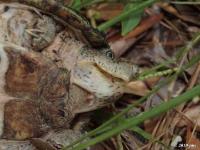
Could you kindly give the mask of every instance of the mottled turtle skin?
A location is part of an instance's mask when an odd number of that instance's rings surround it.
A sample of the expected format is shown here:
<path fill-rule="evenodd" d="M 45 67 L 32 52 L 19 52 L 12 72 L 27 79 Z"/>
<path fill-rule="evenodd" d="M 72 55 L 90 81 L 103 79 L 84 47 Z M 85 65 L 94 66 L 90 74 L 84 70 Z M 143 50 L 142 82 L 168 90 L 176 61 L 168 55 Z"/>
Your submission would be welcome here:
<path fill-rule="evenodd" d="M 0 63 L 0 132 L 1 139 L 0 144 L 1 149 L 28 149 L 33 149 L 29 142 L 19 142 L 16 140 L 28 140 L 34 138 L 41 138 L 42 141 L 52 143 L 56 142 L 53 147 L 51 144 L 49 147 L 56 149 L 57 145 L 62 146 L 66 144 L 62 142 L 68 135 L 65 137 L 59 132 L 54 132 L 53 137 L 59 137 L 56 139 L 51 138 L 50 142 L 45 138 L 48 133 L 59 130 L 70 132 L 70 123 L 76 114 L 94 110 L 108 105 L 112 103 L 125 93 L 135 93 L 130 88 L 129 84 L 134 78 L 138 71 L 137 66 L 124 60 L 117 60 L 113 57 L 110 49 L 102 36 L 80 17 L 70 9 L 65 7 L 53 0 L 48 1 L 42 0 L 16 1 L 29 5 L 24 5 L 17 3 L 6 3 L 9 1 L 0 0 L 0 2 L 7 2 L 0 4 Z M 56 21 L 46 14 L 47 12 L 54 13 L 59 18 L 66 22 L 66 26 Z M 77 32 L 87 38 L 87 41 L 77 38 Z M 41 8 L 46 12 L 44 13 L 30 6 Z M 12 148 L 10 143 L 15 143 Z M 76 31 L 78 27 L 81 33 Z M 37 139 L 33 143 L 38 144 Z M 73 137 L 78 137 L 76 133 Z M 43 142 L 38 142 L 42 145 Z"/>
<path fill-rule="evenodd" d="M 62 23 L 66 26 L 70 27 L 73 31 L 77 39 L 84 42 L 85 43 L 89 46 L 100 49 L 109 47 L 107 42 L 106 42 L 105 38 L 102 33 L 92 27 L 87 20 L 75 11 L 65 5 L 68 4 L 65 2 L 64 4 L 64 0 L 1 0 L 1 2 L 17 2 L 38 8 L 47 13 L 50 13 L 61 19 L 62 19 Z"/>
<path fill-rule="evenodd" d="M 56 26 L 56 22 L 51 18 L 42 14 L 41 14 L 35 9 L 24 5 L 20 5 L 16 3 L 4 3 L 0 5 L 0 11 L 1 17 L 0 28 L 3 29 L 0 33 L 1 41 L 8 41 L 17 45 L 20 45 L 29 49 L 34 49 L 35 51 L 39 51 L 43 49 L 49 45 L 54 39 L 56 35 L 56 34 L 61 28 L 61 26 Z M 15 8 L 17 7 L 18 9 Z"/>

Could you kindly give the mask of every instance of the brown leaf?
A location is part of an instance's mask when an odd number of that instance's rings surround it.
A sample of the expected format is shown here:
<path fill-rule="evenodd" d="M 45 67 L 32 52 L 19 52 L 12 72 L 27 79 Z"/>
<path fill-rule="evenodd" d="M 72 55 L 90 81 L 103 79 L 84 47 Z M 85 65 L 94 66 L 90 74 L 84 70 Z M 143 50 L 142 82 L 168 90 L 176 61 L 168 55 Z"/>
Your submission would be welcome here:
<path fill-rule="evenodd" d="M 200 140 L 196 138 L 196 137 L 188 127 L 187 131 L 186 142 L 187 145 L 188 143 L 188 150 L 196 150 L 200 148 Z"/>
<path fill-rule="evenodd" d="M 104 3 L 106 4 L 102 4 L 98 6 L 95 10 L 96 11 L 100 13 L 100 19 L 104 20 L 108 20 L 113 18 L 114 17 L 118 15 L 122 12 L 123 9 L 123 5 L 120 3 Z"/>
<path fill-rule="evenodd" d="M 133 81 L 129 83 L 128 82 L 128 87 L 132 90 L 130 91 L 134 91 L 131 93 L 133 93 L 140 96 L 145 96 L 149 91 L 149 90 L 143 81 Z"/>
<path fill-rule="evenodd" d="M 125 36 L 121 36 L 119 33 L 113 36 L 108 39 L 110 46 L 112 49 L 116 57 L 118 57 L 124 54 L 133 44 L 144 36 L 145 35 L 141 33 L 143 33 L 156 24 L 163 18 L 163 15 L 161 14 L 155 14 L 141 21 L 141 23 L 134 29 L 128 34 Z"/>
<path fill-rule="evenodd" d="M 135 37 L 146 31 L 150 28 L 156 24 L 161 20 L 162 20 L 163 16 L 163 14 L 157 14 L 153 15 L 148 18 L 144 20 L 132 31 L 126 36 L 125 35 L 125 39 L 129 39 L 130 38 Z"/>
<path fill-rule="evenodd" d="M 198 105 L 193 107 L 192 107 L 185 111 L 184 113 L 185 117 L 186 117 L 195 125 L 196 123 L 197 127 L 197 131 L 198 130 L 200 129 L 200 105 Z M 182 119 L 178 118 L 174 120 L 180 119 L 179 120 L 177 125 L 180 127 L 184 126 L 188 126 L 188 121 L 186 119 Z"/>

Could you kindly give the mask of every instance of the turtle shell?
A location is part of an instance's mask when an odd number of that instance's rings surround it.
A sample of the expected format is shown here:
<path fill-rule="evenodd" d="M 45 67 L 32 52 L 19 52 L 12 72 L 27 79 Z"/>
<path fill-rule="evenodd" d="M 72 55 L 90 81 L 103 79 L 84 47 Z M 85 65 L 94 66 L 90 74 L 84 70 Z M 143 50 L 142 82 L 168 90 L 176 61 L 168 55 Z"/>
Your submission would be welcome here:
<path fill-rule="evenodd" d="M 45 12 L 47 12 L 54 15 L 57 19 L 62 20 L 61 22 L 65 25 L 69 27 L 73 30 L 75 34 L 77 39 L 87 44 L 87 45 L 97 49 L 104 48 L 109 48 L 108 43 L 106 42 L 104 34 L 98 30 L 93 28 L 87 20 L 87 19 L 82 16 L 74 10 L 69 7 L 65 5 L 64 0 L 36 0 L 38 1 L 32 0 L 17 0 L 17 2 L 25 4 L 31 6 L 35 7 Z M 2 0 L 4 1 L 8 1 L 12 2 L 15 1 L 16 3 L 16 0 Z"/>
<path fill-rule="evenodd" d="M 33 8 L 26 10 L 26 6 L 22 6 L 21 3 L 38 8 L 44 11 L 54 15 L 58 20 L 62 20 L 63 24 L 67 26 L 67 29 L 71 29 L 76 37 L 86 45 L 99 49 L 108 47 L 104 37 L 100 32 L 92 28 L 90 24 L 86 20 L 71 9 L 54 0 L 31 0 L 27 1 L 17 0 L 20 4 L 19 6 L 11 2 L 17 2 L 14 0 L 0 0 L 0 2 L 10 2 L 13 6 L 3 3 L 0 6 L 1 17 L 0 26 L 1 31 L 0 34 L 0 66 L 4 66 L 6 68 L 0 67 L 0 90 L 1 108 L 0 117 L 3 117 L 2 122 L 0 119 L 0 132 L 1 136 L 0 145 L 1 150 L 3 146 L 7 149 L 26 149 L 22 146 L 30 145 L 30 143 L 16 143 L 16 147 L 11 148 L 9 143 L 14 144 L 11 142 L 5 143 L 1 138 L 12 140 L 24 140 L 32 137 L 36 138 L 46 134 L 51 130 L 64 129 L 69 128 L 71 120 L 73 119 L 75 114 L 74 107 L 77 107 L 77 102 L 73 103 L 70 101 L 68 93 L 69 89 L 69 73 L 67 69 L 58 67 L 55 62 L 39 53 L 52 42 L 59 31 L 57 29 L 56 22 L 50 17 L 39 13 Z M 37 35 L 32 33 L 31 31 L 36 31 Z M 58 28 L 62 28 L 60 24 Z M 15 99 L 9 98 L 11 97 L 15 97 Z M 40 30 L 44 32 L 37 32 Z M 43 37 L 50 37 L 48 39 Z M 4 146 L 7 144 L 8 148 Z M 9 29 L 8 31 L 3 29 Z"/>

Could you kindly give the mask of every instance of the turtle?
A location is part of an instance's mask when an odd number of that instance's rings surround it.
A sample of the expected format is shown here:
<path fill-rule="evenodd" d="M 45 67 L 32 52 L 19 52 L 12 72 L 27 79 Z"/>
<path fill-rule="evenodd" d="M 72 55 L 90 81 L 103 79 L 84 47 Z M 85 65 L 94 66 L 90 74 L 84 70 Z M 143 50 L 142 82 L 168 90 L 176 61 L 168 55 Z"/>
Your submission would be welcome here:
<path fill-rule="evenodd" d="M 62 139 L 70 139 L 67 133 L 72 133 L 74 137 L 79 137 L 81 133 L 75 133 L 71 128 L 71 122 L 77 114 L 94 110 L 108 105 L 114 102 L 118 99 L 125 93 L 129 93 L 142 95 L 147 92 L 138 93 L 134 89 L 132 82 L 139 71 L 138 66 L 124 59 L 116 59 L 102 34 L 91 26 L 87 21 L 71 9 L 60 4 L 60 1 L 50 0 L 31 0 L 27 1 L 21 0 L 14 1 L 0 0 L 0 17 L 1 21 L 0 28 L 1 32 L 0 43 L 0 101 L 1 105 L 0 114 L 0 135 L 2 140 L 0 142 L 0 149 L 42 149 L 43 141 L 49 149 L 54 149 L 64 146 L 68 141 Z M 40 142 L 38 147 L 38 138 Z M 7 28 L 5 29 L 5 23 Z"/>

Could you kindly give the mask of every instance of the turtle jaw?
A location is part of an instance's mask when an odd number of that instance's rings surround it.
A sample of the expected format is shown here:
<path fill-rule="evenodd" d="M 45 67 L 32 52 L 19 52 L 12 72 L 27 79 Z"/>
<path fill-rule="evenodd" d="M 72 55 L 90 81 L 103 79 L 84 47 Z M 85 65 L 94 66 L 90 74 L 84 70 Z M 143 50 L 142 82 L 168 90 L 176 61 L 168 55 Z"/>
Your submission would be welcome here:
<path fill-rule="evenodd" d="M 83 64 L 82 65 L 76 66 L 73 71 L 71 77 L 71 82 L 86 90 L 88 92 L 95 96 L 96 98 L 101 99 L 107 99 L 118 93 L 118 94 L 123 93 L 123 91 L 120 80 L 119 79 L 117 80 L 105 72 L 101 70 L 96 66 L 92 64 L 86 64 L 88 65 Z"/>
<path fill-rule="evenodd" d="M 131 63 L 122 61 L 110 61 L 110 63 L 105 64 L 101 63 L 97 63 L 97 66 L 102 70 L 113 77 L 113 78 L 117 78 L 125 82 L 129 82 L 134 79 L 139 71 L 139 68 L 135 65 Z"/>
<path fill-rule="evenodd" d="M 87 62 L 78 63 L 74 69 L 72 70 L 71 79 L 71 83 L 73 83 L 84 89 L 88 92 L 95 96 L 96 98 L 105 100 L 107 99 L 111 99 L 109 100 L 115 99 L 121 95 L 125 93 L 126 85 L 128 83 L 132 80 L 134 76 L 137 72 L 138 71 L 136 66 L 130 63 L 129 63 L 122 61 L 117 62 L 112 60 L 110 62 L 110 60 L 105 63 L 99 62 L 95 63 Z"/>

